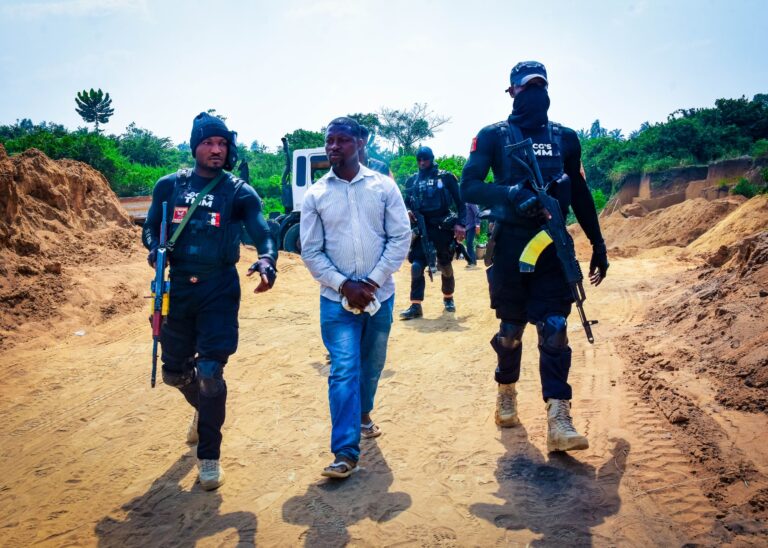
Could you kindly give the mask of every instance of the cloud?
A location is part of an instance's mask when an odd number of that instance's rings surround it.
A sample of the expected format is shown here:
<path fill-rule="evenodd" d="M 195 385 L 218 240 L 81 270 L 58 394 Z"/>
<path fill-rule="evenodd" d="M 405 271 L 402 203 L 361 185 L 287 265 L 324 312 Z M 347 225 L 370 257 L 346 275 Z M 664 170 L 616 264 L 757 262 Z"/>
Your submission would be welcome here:
<path fill-rule="evenodd" d="M 147 0 L 58 0 L 54 1 L 21 2 L 0 8 L 0 13 L 10 18 L 22 18 L 29 19 L 54 16 L 87 17 L 97 17 L 110 15 L 119 12 L 133 11 L 146 14 L 148 11 Z"/>

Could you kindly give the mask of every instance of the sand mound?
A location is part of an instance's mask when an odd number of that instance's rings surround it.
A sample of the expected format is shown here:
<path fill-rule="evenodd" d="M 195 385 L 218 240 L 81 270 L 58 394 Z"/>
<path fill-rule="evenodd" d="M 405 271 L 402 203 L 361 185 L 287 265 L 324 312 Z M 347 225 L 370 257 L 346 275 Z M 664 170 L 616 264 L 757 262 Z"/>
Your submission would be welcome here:
<path fill-rule="evenodd" d="M 718 250 L 722 246 L 729 246 L 740 242 L 743 238 L 768 229 L 768 195 L 760 195 L 749 200 L 737 209 L 732 211 L 718 223 L 690 244 L 688 248 L 695 252 L 710 252 Z"/>
<path fill-rule="evenodd" d="M 48 318 L 66 299 L 66 290 L 71 286 L 67 268 L 87 263 L 95 266 L 116 261 L 136 251 L 139 236 L 106 180 L 100 173 L 83 163 L 69 160 L 53 161 L 38 150 L 31 149 L 12 158 L 0 144 L 0 279 L 0 346 L 21 323 Z"/>
<path fill-rule="evenodd" d="M 660 351 L 660 357 L 656 362 L 666 367 L 687 368 L 709 377 L 716 389 L 718 401 L 726 406 L 753 412 L 766 412 L 768 406 L 768 275 L 768 197 L 757 196 L 726 215 L 687 247 L 697 253 L 705 262 L 677 280 L 675 286 L 654 299 L 646 315 L 647 320 L 657 334 L 661 332 L 678 338 L 685 347 L 672 345 L 668 351 Z M 693 226 L 682 222 L 676 230 L 670 229 L 670 236 L 682 241 L 701 229 L 704 224 L 701 214 Z M 724 200 L 708 210 L 714 215 L 730 209 L 732 203 Z M 608 223 L 608 235 L 614 226 Z"/>
<path fill-rule="evenodd" d="M 601 219 L 601 223 L 609 249 L 614 249 L 620 256 L 631 256 L 639 250 L 666 246 L 685 247 L 705 233 L 715 224 L 737 208 L 745 201 L 743 197 L 730 197 L 712 201 L 700 198 L 686 201 L 666 208 L 653 211 L 644 216 L 623 217 L 619 212 Z"/>

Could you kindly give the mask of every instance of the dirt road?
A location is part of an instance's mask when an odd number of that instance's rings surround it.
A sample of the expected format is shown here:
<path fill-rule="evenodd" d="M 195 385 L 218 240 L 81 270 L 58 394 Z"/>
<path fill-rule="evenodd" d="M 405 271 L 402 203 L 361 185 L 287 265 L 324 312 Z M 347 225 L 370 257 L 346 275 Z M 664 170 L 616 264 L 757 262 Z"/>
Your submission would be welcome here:
<path fill-rule="evenodd" d="M 228 481 L 219 491 L 207 493 L 195 485 L 195 458 L 183 441 L 191 413 L 179 393 L 161 384 L 149 389 L 150 337 L 145 308 L 101 322 L 63 323 L 31 341 L 0 354 L 4 377 L 0 416 L 0 546 L 165 546 L 306 545 L 407 546 L 580 545 L 660 546 L 764 542 L 723 528 L 723 514 L 701 490 L 707 471 L 695 467 L 668 421 L 630 383 L 633 362 L 617 350 L 617 344 L 633 334 L 642 318 L 646 301 L 692 265 L 667 253 L 613 260 L 608 278 L 599 288 L 588 290 L 588 315 L 599 319 L 594 347 L 588 344 L 578 324 L 569 326 L 573 355 L 574 416 L 577 427 L 590 437 L 590 450 L 566 454 L 546 454 L 544 409 L 538 379 L 535 328 L 526 332 L 520 395 L 521 427 L 501 431 L 494 425 L 494 355 L 488 342 L 498 325 L 488 306 L 484 271 L 457 268 L 457 314 L 442 314 L 437 283 L 428 285 L 424 320 L 395 323 L 374 417 L 385 432 L 377 441 L 363 442 L 362 471 L 342 484 L 321 479 L 318 472 L 331 461 L 326 386 L 328 370 L 318 326 L 318 289 L 296 256 L 282 255 L 278 284 L 270 294 L 253 296 L 251 280 L 244 282 L 240 350 L 227 366 L 229 397 L 222 458 Z M 129 264 L 109 266 L 106 272 L 82 270 L 79 288 L 98 275 L 102 286 L 143 295 L 151 273 L 138 255 Z M 731 442 L 756 445 L 767 420 L 731 410 L 725 419 L 752 425 Z M 398 273 L 397 310 L 407 306 L 407 270 Z M 743 485 L 744 500 L 766 484 Z M 765 466 L 765 455 L 756 455 L 756 465 Z"/>

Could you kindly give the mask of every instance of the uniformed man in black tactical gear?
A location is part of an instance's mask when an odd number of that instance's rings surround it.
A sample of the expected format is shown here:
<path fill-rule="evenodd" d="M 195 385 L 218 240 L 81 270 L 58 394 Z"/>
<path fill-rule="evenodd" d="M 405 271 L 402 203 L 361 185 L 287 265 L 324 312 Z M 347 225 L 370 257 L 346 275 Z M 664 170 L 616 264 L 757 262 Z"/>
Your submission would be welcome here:
<path fill-rule="evenodd" d="M 462 241 L 465 237 L 466 206 L 460 196 L 457 179 L 452 173 L 441 170 L 434 160 L 434 154 L 429 147 L 424 146 L 419 148 L 416 155 L 419 171 L 408 179 L 405 186 L 405 201 L 413 225 L 418 228 L 417 215 L 423 215 L 426 226 L 426 235 L 418 233 L 412 242 L 408 257 L 411 266 L 411 276 L 410 307 L 400 313 L 400 319 L 407 320 L 422 317 L 423 313 L 421 304 L 424 298 L 426 282 L 424 272 L 425 268 L 436 267 L 440 272 L 445 311 L 454 313 L 456 309 L 454 299 L 455 282 L 452 264 L 455 241 Z M 425 253 L 425 246 L 422 240 L 425 236 L 436 252 L 436 264 L 430 265 L 430 260 Z"/>
<path fill-rule="evenodd" d="M 572 391 L 568 381 L 571 353 L 566 332 L 567 320 L 573 301 L 552 244 L 539 257 L 533 273 L 520 273 L 519 258 L 526 244 L 540 229 L 542 211 L 524 171 L 506 155 L 506 148 L 530 137 L 545 183 L 551 183 L 548 193 L 559 201 L 564 218 L 570 206 L 592 245 L 593 250 L 589 272 L 591 284 L 598 285 L 606 275 L 608 259 L 593 200 L 580 169 L 581 146 L 574 131 L 548 120 L 549 103 L 547 70 L 541 63 L 530 61 L 516 64 L 511 71 L 509 93 L 514 100 L 512 113 L 506 121 L 484 127 L 472 142 L 469 158 L 463 170 L 461 190 L 463 199 L 491 208 L 499 228 L 494 241 L 493 265 L 487 270 L 492 307 L 500 321 L 500 330 L 490 341 L 499 358 L 495 378 L 499 386 L 495 420 L 501 427 L 511 427 L 520 423 L 517 413 L 515 383 L 519 380 L 522 348 L 522 335 L 527 323 L 535 324 L 538 334 L 539 366 L 548 419 L 547 445 L 550 451 L 586 449 L 589 441 L 574 428 L 570 413 Z M 484 183 L 490 168 L 493 172 L 494 183 Z"/>
<path fill-rule="evenodd" d="M 179 389 L 196 411 L 186 441 L 197 444 L 200 484 L 208 491 L 223 484 L 224 476 L 219 462 L 227 392 L 223 371 L 229 357 L 236 351 L 238 340 L 238 314 L 241 292 L 236 265 L 240 252 L 241 222 L 259 252 L 259 260 L 250 267 L 248 276 L 258 272 L 260 280 L 256 293 L 269 290 L 275 282 L 277 250 L 262 212 L 261 201 L 255 190 L 243 181 L 224 171 L 233 169 L 237 159 L 235 133 L 229 130 L 221 119 L 202 113 L 194 119 L 189 145 L 196 164 L 193 170 L 183 170 L 160 179 L 154 187 L 152 201 L 143 229 L 143 244 L 150 250 L 148 261 L 153 268 L 159 244 L 163 202 L 167 202 L 167 215 L 169 250 L 170 308 L 160 336 L 163 382 Z"/>

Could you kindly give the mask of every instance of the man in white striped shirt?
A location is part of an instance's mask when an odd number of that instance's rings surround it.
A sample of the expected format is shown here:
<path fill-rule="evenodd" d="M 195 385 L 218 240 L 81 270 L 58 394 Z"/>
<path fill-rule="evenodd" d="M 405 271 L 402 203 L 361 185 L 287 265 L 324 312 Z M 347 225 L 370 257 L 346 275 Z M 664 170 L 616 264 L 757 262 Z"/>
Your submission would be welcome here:
<path fill-rule="evenodd" d="M 401 193 L 391 178 L 371 170 L 359 163 L 358 153 L 364 145 L 359 124 L 353 119 L 343 117 L 332 120 L 326 131 L 326 152 L 332 167 L 328 173 L 308 189 L 303 199 L 300 224 L 302 259 L 313 276 L 321 285 L 320 312 L 321 334 L 330 356 L 329 399 L 332 424 L 331 448 L 336 460 L 321 473 L 327 477 L 344 478 L 356 471 L 360 453 L 360 437 L 376 437 L 382 433 L 370 417 L 379 378 L 385 362 L 387 342 L 391 326 L 395 287 L 392 274 L 399 269 L 407 255 L 411 238 L 410 223 Z"/>

